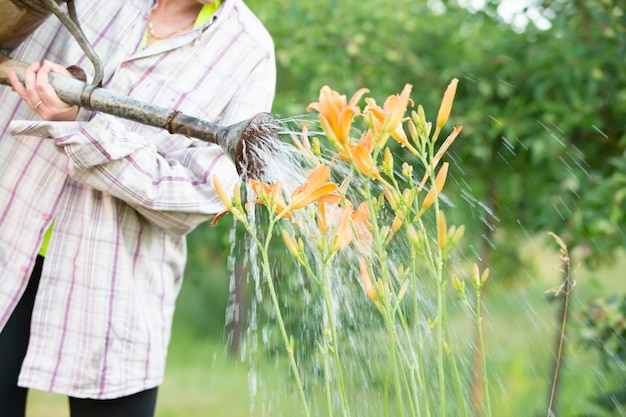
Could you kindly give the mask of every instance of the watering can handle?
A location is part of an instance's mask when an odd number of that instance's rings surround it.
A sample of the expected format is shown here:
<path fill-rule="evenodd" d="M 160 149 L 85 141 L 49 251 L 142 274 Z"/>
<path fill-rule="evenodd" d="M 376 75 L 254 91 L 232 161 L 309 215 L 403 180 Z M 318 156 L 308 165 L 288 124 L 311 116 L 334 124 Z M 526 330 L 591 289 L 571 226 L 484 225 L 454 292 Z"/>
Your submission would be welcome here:
<path fill-rule="evenodd" d="M 56 16 L 72 35 L 94 67 L 94 78 L 91 83 L 92 89 L 85 89 L 85 92 L 100 87 L 103 77 L 103 66 L 99 57 L 87 39 L 79 24 L 78 18 L 76 12 L 74 0 L 67 0 L 68 14 L 65 14 L 58 4 L 53 0 L 41 0 L 50 11 Z M 88 101 L 90 98 L 90 94 L 83 94 L 80 105 L 84 107 L 88 106 Z"/>

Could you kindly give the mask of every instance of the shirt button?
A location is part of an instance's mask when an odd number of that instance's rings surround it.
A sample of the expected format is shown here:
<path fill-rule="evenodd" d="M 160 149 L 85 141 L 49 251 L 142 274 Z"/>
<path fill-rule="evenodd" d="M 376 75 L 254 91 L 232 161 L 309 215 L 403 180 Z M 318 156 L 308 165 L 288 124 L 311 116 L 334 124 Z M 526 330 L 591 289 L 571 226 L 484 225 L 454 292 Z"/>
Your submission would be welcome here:
<path fill-rule="evenodd" d="M 22 272 L 26 272 L 28 271 L 28 267 L 24 265 L 23 264 L 20 268 L 20 269 Z"/>
<path fill-rule="evenodd" d="M 42 217 L 45 220 L 49 220 L 50 218 L 50 214 L 46 213 L 44 213 L 43 212 Z"/>
<path fill-rule="evenodd" d="M 127 62 L 122 62 L 120 66 L 122 67 L 120 68 L 125 68 L 129 65 L 128 64 Z"/>

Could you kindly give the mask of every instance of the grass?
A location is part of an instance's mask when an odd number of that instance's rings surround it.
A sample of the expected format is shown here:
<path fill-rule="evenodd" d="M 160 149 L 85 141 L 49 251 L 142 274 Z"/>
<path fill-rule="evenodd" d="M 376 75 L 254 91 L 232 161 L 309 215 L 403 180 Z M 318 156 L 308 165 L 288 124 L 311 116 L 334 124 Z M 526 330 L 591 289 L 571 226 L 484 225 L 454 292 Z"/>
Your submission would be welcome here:
<path fill-rule="evenodd" d="M 218 341 L 208 340 L 201 341 L 175 332 L 170 349 L 165 382 L 159 389 L 156 417 L 194 416 L 229 417 L 237 417 L 263 415 L 261 406 L 257 405 L 255 412 L 251 412 L 249 382 L 249 366 L 225 353 L 224 344 Z M 37 391 L 30 390 L 27 417 L 69 417 L 69 410 L 66 397 Z M 260 392 L 276 390 L 280 387 L 282 380 L 281 375 L 271 366 L 267 364 L 257 371 Z M 284 406 L 288 410 L 293 410 L 288 397 Z"/>
<path fill-rule="evenodd" d="M 493 416 L 533 417 L 546 415 L 553 350 L 557 329 L 556 303 L 551 303 L 546 291 L 559 286 L 560 276 L 558 254 L 549 252 L 539 242 L 531 242 L 524 252 L 536 263 L 538 274 L 530 274 L 526 282 L 515 287 L 493 285 L 488 294 L 485 326 L 488 357 L 491 373 Z M 171 345 L 165 382 L 160 389 L 156 417 L 202 416 L 223 417 L 298 416 L 299 404 L 288 375 L 286 363 L 280 362 L 259 361 L 254 371 L 250 373 L 249 365 L 229 356 L 222 342 L 213 340 L 201 340 L 189 336 L 181 329 L 175 327 Z M 595 410 L 588 400 L 602 385 L 595 356 L 577 345 L 570 330 L 561 383 L 561 416 L 578 416 Z M 573 289 L 571 312 L 573 320 L 585 301 L 599 291 L 595 281 L 599 281 L 606 293 L 626 291 L 626 285 L 620 272 L 626 269 L 626 261 L 623 256 L 617 265 L 593 272 L 572 265 L 577 286 Z M 65 397 L 33 391 L 30 395 L 27 417 L 68 417 L 69 413 Z M 454 321 L 462 333 L 471 336 L 471 323 L 460 314 Z M 252 408 L 250 398 L 250 376 L 256 380 L 257 395 Z M 361 390 L 352 395 L 361 402 L 368 396 Z"/>

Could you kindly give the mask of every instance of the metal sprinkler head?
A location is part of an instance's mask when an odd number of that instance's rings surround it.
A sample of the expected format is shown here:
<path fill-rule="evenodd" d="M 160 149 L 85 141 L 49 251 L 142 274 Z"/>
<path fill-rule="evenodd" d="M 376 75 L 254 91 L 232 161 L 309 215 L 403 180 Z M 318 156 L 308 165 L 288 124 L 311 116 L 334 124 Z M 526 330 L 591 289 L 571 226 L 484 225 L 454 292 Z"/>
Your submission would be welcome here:
<path fill-rule="evenodd" d="M 277 124 L 275 119 L 270 113 L 259 113 L 251 118 L 229 126 L 217 128 L 215 134 L 217 143 L 235 163 L 238 172 L 243 180 L 258 179 L 262 176 L 267 164 L 266 158 L 275 150 L 278 141 Z"/>

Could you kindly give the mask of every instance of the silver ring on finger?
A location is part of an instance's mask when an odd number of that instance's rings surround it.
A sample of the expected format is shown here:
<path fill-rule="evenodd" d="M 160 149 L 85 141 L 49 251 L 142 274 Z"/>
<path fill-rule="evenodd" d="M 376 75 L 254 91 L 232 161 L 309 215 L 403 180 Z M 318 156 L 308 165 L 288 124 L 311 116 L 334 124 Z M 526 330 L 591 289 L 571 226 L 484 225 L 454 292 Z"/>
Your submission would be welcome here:
<path fill-rule="evenodd" d="M 36 109 L 43 104 L 45 103 L 41 100 L 39 100 L 34 106 L 35 110 Z"/>

